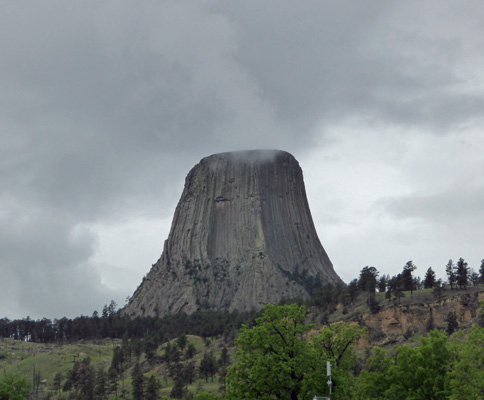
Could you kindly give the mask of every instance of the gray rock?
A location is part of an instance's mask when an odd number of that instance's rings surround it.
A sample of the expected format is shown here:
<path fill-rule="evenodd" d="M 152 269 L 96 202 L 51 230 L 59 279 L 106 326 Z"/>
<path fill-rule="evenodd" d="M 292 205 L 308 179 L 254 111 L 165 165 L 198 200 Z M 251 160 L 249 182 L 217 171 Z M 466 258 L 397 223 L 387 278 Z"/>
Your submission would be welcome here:
<path fill-rule="evenodd" d="M 245 311 L 262 308 L 264 304 L 278 302 L 284 299 L 308 298 L 313 290 L 323 283 L 335 284 L 341 282 L 317 236 L 308 205 L 301 168 L 295 158 L 287 152 L 259 150 L 216 154 L 205 158 L 189 172 L 181 198 L 177 206 L 169 235 L 164 245 L 162 256 L 154 265 L 123 310 L 124 314 L 130 316 L 163 316 L 180 312 L 191 313 L 204 309 Z"/>

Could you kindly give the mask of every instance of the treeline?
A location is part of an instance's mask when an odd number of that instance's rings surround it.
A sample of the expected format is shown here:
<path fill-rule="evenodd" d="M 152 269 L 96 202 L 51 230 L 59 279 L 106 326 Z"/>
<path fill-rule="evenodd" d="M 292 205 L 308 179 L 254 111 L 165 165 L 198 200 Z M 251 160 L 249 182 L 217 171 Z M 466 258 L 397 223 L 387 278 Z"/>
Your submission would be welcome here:
<path fill-rule="evenodd" d="M 33 320 L 28 317 L 23 319 L 10 320 L 6 318 L 0 319 L 0 337 L 24 341 L 40 343 L 70 343 L 82 340 L 88 340 L 93 341 L 108 338 L 155 338 L 157 342 L 162 343 L 178 337 L 183 334 L 192 334 L 204 338 L 221 335 L 233 337 L 241 325 L 253 321 L 261 312 L 245 312 L 209 311 L 197 312 L 190 315 L 178 314 L 161 318 L 149 317 L 139 317 L 132 319 L 120 315 L 116 304 L 113 300 L 110 305 L 105 307 L 101 316 L 95 311 L 92 316 L 82 316 L 71 319 L 65 318 L 51 320 L 46 318 L 37 320 Z"/>
<path fill-rule="evenodd" d="M 479 284 L 484 284 L 484 259 L 482 260 L 478 272 L 469 267 L 465 259 L 461 258 L 455 264 L 451 258 L 445 267 L 447 280 L 437 279 L 435 271 L 430 267 L 427 270 L 423 279 L 414 276 L 414 272 L 417 268 L 413 261 L 409 261 L 405 264 L 401 273 L 391 277 L 387 274 L 382 274 L 374 267 L 365 266 L 360 272 L 359 278 L 353 280 L 348 284 L 347 291 L 352 303 L 359 292 L 367 292 L 370 296 L 376 292 L 385 292 L 388 300 L 393 299 L 398 300 L 405 295 L 403 292 L 410 291 L 412 295 L 414 290 L 430 289 L 434 289 L 437 295 L 441 292 L 439 291 L 449 286 L 451 290 L 456 289 L 461 289 L 466 290 L 468 286 L 475 286 Z"/>

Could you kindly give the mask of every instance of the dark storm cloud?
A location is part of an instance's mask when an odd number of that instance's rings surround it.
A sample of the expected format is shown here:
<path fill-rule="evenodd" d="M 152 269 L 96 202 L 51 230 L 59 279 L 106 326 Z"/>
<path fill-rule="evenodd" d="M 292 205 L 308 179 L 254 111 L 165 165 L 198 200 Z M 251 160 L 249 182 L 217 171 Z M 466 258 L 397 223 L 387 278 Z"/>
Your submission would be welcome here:
<path fill-rule="evenodd" d="M 439 2 L 394 2 L 246 1 L 242 2 L 118 1 L 53 2 L 1 2 L 0 25 L 0 176 L 0 235 L 3 305 L 0 314 L 45 314 L 91 312 L 116 295 L 103 280 L 93 257 L 97 251 L 98 234 L 88 227 L 127 221 L 135 217 L 166 218 L 181 192 L 184 175 L 203 157 L 217 152 L 259 148 L 276 148 L 304 155 L 320 146 L 331 145 L 326 133 L 353 120 L 376 121 L 386 126 L 406 130 L 424 129 L 441 135 L 482 120 L 483 92 L 482 88 L 483 8 L 479 1 L 451 2 L 445 7 Z M 419 207 L 402 199 L 387 208 L 392 213 Z M 85 309 L 76 308 L 83 294 L 90 292 L 91 303 L 84 303 Z M 56 308 L 58 298 L 63 298 L 64 308 Z"/>

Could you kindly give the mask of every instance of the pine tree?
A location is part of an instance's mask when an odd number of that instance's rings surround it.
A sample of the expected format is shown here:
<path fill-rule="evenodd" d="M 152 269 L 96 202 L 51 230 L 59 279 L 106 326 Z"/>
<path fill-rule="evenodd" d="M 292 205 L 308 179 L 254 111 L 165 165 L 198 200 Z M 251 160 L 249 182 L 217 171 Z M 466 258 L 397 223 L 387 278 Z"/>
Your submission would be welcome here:
<path fill-rule="evenodd" d="M 479 283 L 484 284 L 484 258 L 482 261 L 481 259 L 481 264 L 479 270 Z"/>
<path fill-rule="evenodd" d="M 132 394 L 133 400 L 143 400 L 143 386 L 144 378 L 143 373 L 140 366 L 138 362 L 135 363 L 132 373 Z"/>
<path fill-rule="evenodd" d="M 429 267 L 426 273 L 424 280 L 424 288 L 426 289 L 433 288 L 435 284 L 436 279 L 435 272 L 431 269 L 433 268 Z"/>
<path fill-rule="evenodd" d="M 463 258 L 460 258 L 458 262 L 457 261 L 456 276 L 456 281 L 459 286 L 460 289 L 464 288 L 465 291 L 467 288 L 468 277 L 469 271 L 468 265 Z"/>
<path fill-rule="evenodd" d="M 456 282 L 455 266 L 454 267 L 453 261 L 454 260 L 450 259 L 446 266 L 446 272 L 448 279 L 448 283 L 449 283 L 451 287 L 451 291 L 453 289 Z"/>
<path fill-rule="evenodd" d="M 147 381 L 145 399 L 148 400 L 158 400 L 159 390 L 160 385 L 153 374 Z"/>
<path fill-rule="evenodd" d="M 414 262 L 410 260 L 404 266 L 402 274 L 403 290 L 406 291 L 410 290 L 412 296 L 414 287 L 414 282 L 412 274 L 416 267 L 413 263 Z"/>

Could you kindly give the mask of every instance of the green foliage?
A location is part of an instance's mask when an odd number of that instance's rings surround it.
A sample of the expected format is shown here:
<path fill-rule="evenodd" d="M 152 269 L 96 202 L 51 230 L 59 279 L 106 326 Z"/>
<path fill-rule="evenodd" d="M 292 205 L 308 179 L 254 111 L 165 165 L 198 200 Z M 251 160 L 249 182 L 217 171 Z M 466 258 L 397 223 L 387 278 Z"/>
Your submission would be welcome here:
<path fill-rule="evenodd" d="M 351 354 L 351 346 L 361 334 L 361 329 L 356 326 L 350 326 L 346 324 L 334 324 L 323 330 L 309 341 L 309 333 L 313 326 L 304 324 L 306 313 L 304 306 L 292 305 L 279 306 L 268 304 L 265 308 L 263 316 L 258 318 L 255 327 L 243 326 L 237 341 L 236 363 L 230 369 L 227 376 L 227 399 L 253 398 L 262 399 L 284 398 L 291 399 L 311 399 L 316 392 L 320 395 L 327 392 L 325 372 L 325 360 L 332 360 L 335 364 L 334 376 L 341 385 L 347 380 L 345 368 L 350 367 L 354 358 Z"/>
<path fill-rule="evenodd" d="M 421 338 L 420 345 L 414 348 L 407 346 L 398 347 L 396 361 L 379 348 L 374 348 L 374 355 L 368 359 L 368 368 L 360 374 L 358 384 L 358 394 L 363 398 L 377 398 L 393 400 L 447 399 L 450 393 L 449 388 L 450 379 L 449 370 L 451 365 L 452 353 L 448 343 L 446 335 L 439 331 L 432 331 L 428 338 Z"/>
<path fill-rule="evenodd" d="M 452 345 L 455 353 L 455 357 L 450 375 L 450 386 L 452 390 L 452 394 L 449 400 L 476 400 L 484 398 L 484 329 L 475 325 L 466 334 L 459 332 L 451 338 Z"/>
<path fill-rule="evenodd" d="M 9 374 L 5 374 L 0 381 L 0 400 L 27 400 L 30 392 L 30 385 L 27 381 L 25 377 L 19 375 Z"/>
<path fill-rule="evenodd" d="M 204 391 L 200 391 L 194 395 L 194 400 L 220 400 L 221 398 L 221 396 L 216 395 L 216 394 Z"/>

